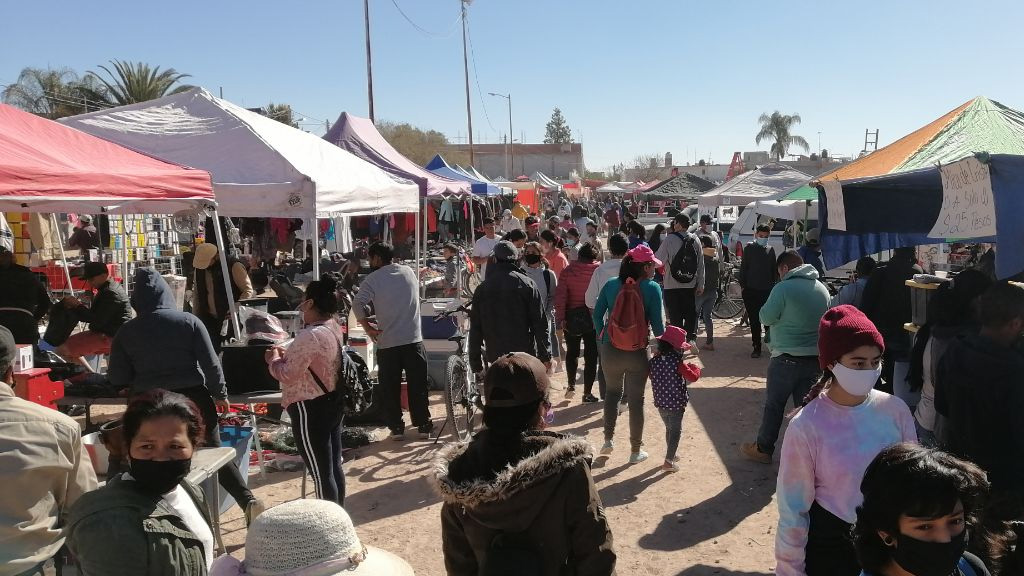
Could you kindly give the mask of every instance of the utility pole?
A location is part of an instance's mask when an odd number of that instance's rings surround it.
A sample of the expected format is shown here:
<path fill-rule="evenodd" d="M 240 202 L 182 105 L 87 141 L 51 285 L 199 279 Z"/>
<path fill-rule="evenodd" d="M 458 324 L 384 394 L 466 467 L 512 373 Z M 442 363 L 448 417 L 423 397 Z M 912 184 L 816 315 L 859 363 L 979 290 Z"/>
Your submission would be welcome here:
<path fill-rule="evenodd" d="M 514 143 L 512 117 L 511 98 L 511 93 L 506 95 L 497 93 L 489 92 L 489 95 L 503 98 L 507 100 L 509 115 L 509 126 L 508 149 L 508 154 L 511 160 L 506 162 L 506 168 L 509 172 L 507 177 L 511 182 L 515 178 L 514 174 L 515 170 L 514 159 Z"/>
<path fill-rule="evenodd" d="M 367 73 L 368 107 L 369 118 L 373 123 L 375 120 L 373 89 L 372 72 L 371 45 L 370 30 L 369 7 L 369 0 L 364 0 L 364 11 L 365 31 L 366 51 Z"/>
<path fill-rule="evenodd" d="M 465 85 L 466 103 L 470 165 L 475 165 L 475 160 L 473 143 L 471 103 L 468 69 L 467 30 L 466 26 L 467 10 L 467 5 L 473 0 L 459 0 L 462 17 L 463 45 Z"/>

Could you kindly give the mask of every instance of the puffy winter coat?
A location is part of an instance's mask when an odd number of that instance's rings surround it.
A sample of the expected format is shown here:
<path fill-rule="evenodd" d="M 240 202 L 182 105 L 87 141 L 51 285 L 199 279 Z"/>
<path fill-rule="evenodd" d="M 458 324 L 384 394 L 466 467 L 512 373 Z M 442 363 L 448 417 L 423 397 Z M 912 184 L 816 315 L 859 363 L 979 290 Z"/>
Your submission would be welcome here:
<path fill-rule="evenodd" d="M 586 293 L 591 279 L 595 271 L 599 266 L 598 262 L 585 262 L 577 260 L 570 263 L 568 267 L 563 270 L 558 282 L 555 295 L 556 325 L 560 327 L 564 325 L 567 311 L 579 307 L 586 307 Z"/>
<path fill-rule="evenodd" d="M 436 462 L 432 482 L 444 502 L 441 513 L 442 543 L 448 576 L 477 576 L 486 562 L 492 541 L 501 534 L 525 539 L 529 548 L 542 557 L 543 571 L 537 576 L 607 576 L 615 573 L 616 556 L 612 549 L 612 534 L 590 471 L 592 449 L 584 439 L 547 432 L 529 432 L 511 446 L 496 440 L 490 430 L 478 434 L 471 443 L 452 445 L 441 451 Z"/>

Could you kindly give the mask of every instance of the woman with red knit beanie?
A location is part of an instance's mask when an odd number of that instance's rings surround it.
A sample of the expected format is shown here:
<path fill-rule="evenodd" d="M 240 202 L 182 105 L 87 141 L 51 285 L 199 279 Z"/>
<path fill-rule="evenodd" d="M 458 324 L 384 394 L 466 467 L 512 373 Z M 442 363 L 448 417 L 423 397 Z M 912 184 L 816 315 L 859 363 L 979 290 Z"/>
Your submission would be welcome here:
<path fill-rule="evenodd" d="M 820 320 L 818 346 L 822 376 L 790 423 L 783 442 L 777 488 L 779 516 L 775 550 L 778 576 L 858 576 L 860 572 L 850 534 L 862 496 L 859 486 L 868 464 L 885 448 L 898 442 L 917 442 L 913 418 L 906 404 L 898 398 L 874 389 L 880 375 L 884 344 L 882 336 L 871 321 L 854 306 L 842 305 L 828 310 Z"/>

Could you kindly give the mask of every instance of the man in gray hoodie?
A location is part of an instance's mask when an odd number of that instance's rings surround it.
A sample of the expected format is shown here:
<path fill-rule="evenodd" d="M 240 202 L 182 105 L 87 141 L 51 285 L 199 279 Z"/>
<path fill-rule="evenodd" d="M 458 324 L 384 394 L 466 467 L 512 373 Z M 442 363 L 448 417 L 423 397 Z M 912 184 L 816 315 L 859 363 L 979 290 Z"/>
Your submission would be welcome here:
<path fill-rule="evenodd" d="M 109 359 L 108 380 L 117 387 L 127 387 L 129 397 L 157 388 L 169 390 L 185 395 L 197 405 L 206 425 L 207 436 L 204 440 L 208 446 L 220 446 L 217 407 L 228 408 L 227 391 L 222 369 L 209 335 L 202 321 L 194 315 L 177 310 L 170 287 L 158 272 L 151 268 L 138 268 L 135 273 L 135 286 L 129 300 L 137 316 L 123 325 L 112 342 Z M 246 486 L 237 466 L 232 463 L 220 469 L 218 476 L 219 482 L 233 497 L 245 513 L 249 521 L 262 511 L 263 505 Z"/>

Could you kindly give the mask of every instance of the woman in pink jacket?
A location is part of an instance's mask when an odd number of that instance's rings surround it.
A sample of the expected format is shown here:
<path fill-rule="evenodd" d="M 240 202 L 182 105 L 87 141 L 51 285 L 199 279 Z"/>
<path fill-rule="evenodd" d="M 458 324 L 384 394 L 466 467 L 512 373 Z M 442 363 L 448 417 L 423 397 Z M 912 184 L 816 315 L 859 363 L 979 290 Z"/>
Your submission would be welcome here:
<path fill-rule="evenodd" d="M 345 493 L 345 485 L 341 462 L 341 432 L 343 415 L 332 393 L 335 389 L 338 372 L 341 368 L 341 330 L 334 317 L 338 311 L 337 284 L 331 277 L 323 276 L 320 280 L 311 282 L 305 291 L 305 299 L 300 305 L 306 327 L 300 331 L 287 350 L 275 346 L 267 351 L 266 357 L 271 375 L 281 383 L 282 405 L 290 416 L 298 450 L 313 479 L 317 498 L 343 504 Z"/>
<path fill-rule="evenodd" d="M 595 402 L 599 400 L 591 393 L 596 376 L 598 354 L 597 350 L 596 335 L 591 313 L 586 304 L 585 296 L 592 276 L 599 265 L 596 261 L 596 251 L 590 243 L 583 243 L 578 249 L 578 259 L 569 264 L 562 272 L 557 285 L 555 297 L 556 327 L 563 335 L 567 350 L 565 361 L 568 381 L 568 392 L 574 392 L 581 340 L 584 345 L 584 389 L 583 402 Z"/>

